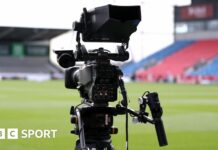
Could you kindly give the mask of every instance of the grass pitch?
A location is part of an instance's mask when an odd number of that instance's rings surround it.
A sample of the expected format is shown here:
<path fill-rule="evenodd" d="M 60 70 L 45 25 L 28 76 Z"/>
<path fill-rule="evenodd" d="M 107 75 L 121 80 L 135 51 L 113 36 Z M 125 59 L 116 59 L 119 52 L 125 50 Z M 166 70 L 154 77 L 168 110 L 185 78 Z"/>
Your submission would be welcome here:
<path fill-rule="evenodd" d="M 154 126 L 149 124 L 129 124 L 129 144 L 131 150 L 157 150 L 161 149 L 166 150 L 191 150 L 195 149 L 200 150 L 218 150 L 218 85 L 185 85 L 163 84 L 131 83 L 127 84 L 128 95 L 131 101 L 130 106 L 135 109 L 138 109 L 137 99 L 146 90 L 155 91 L 159 92 L 159 95 L 164 111 L 163 119 L 168 139 L 169 146 L 159 148 Z M 80 100 L 78 92 L 74 90 L 65 89 L 63 81 L 41 82 L 43 83 L 20 81 L 0 81 L 0 128 L 19 128 L 20 130 L 25 129 L 59 129 L 55 139 L 39 139 L 35 138 L 29 139 L 7 140 L 0 140 L 0 150 L 73 150 L 76 138 L 78 137 L 70 134 L 70 130 L 74 127 L 70 123 L 70 119 L 69 110 L 71 105 L 79 104 Z M 113 144 L 116 148 L 116 150 L 125 150 L 125 127 L 124 129 L 125 116 L 117 116 L 114 121 L 114 125 L 119 128 L 119 134 L 112 136 Z"/>

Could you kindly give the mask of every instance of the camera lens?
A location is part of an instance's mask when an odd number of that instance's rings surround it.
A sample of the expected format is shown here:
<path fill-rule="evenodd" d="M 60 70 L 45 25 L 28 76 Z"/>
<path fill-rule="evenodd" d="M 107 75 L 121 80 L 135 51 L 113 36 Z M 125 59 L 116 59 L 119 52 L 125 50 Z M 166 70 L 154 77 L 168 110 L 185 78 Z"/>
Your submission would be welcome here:
<path fill-rule="evenodd" d="M 60 57 L 59 55 L 58 61 L 59 65 L 64 68 L 68 68 L 71 67 L 75 65 L 75 59 L 73 55 L 73 54 L 64 53 L 64 55 L 63 53 Z"/>

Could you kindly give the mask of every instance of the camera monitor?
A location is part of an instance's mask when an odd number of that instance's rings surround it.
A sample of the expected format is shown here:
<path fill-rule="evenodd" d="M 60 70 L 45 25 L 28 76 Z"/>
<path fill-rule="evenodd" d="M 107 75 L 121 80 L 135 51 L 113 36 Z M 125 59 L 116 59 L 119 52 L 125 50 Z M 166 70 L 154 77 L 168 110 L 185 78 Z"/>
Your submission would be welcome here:
<path fill-rule="evenodd" d="M 81 25 L 80 29 L 82 34 L 83 41 L 88 42 L 110 42 L 123 43 L 127 43 L 129 40 L 130 35 L 137 30 L 137 26 L 141 20 L 141 13 L 140 6 L 123 6 L 105 5 L 107 6 L 98 7 L 93 10 L 89 11 L 84 10 L 83 14 L 82 15 L 80 25 Z M 78 27 L 77 30 L 74 26 L 74 30 L 78 31 Z"/>

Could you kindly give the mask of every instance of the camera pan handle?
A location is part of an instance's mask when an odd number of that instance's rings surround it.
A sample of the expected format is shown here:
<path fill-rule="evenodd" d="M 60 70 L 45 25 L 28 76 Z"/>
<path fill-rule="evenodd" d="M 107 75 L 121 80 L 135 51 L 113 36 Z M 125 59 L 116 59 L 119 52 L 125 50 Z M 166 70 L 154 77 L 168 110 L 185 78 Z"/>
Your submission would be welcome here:
<path fill-rule="evenodd" d="M 155 126 L 156 132 L 158 139 L 159 144 L 160 146 L 164 146 L 168 145 L 168 144 L 165 131 L 164 126 L 162 120 L 163 119 L 157 119 L 159 120 L 155 120 Z"/>

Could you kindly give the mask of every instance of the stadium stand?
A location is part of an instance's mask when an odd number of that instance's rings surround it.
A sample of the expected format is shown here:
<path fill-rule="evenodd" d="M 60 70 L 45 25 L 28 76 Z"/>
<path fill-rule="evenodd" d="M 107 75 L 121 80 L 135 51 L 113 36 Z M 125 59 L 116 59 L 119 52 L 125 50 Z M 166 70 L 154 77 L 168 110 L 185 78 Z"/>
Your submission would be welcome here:
<path fill-rule="evenodd" d="M 122 70 L 125 76 L 131 77 L 138 69 L 143 68 L 143 69 L 148 68 L 154 65 L 159 61 L 170 55 L 187 46 L 193 43 L 195 41 L 191 40 L 185 40 L 181 41 L 177 41 L 174 43 L 151 55 L 145 58 L 140 61 L 135 63 L 133 62 L 127 64 L 121 67 Z"/>
<path fill-rule="evenodd" d="M 144 80 L 148 81 L 150 77 L 153 81 L 165 80 L 169 78 L 180 78 L 185 76 L 185 72 L 187 71 L 200 62 L 206 62 L 212 59 L 218 55 L 218 40 L 199 40 L 186 47 L 181 48 L 180 50 L 170 55 L 164 59 L 154 66 L 146 70 L 142 70 L 137 72 L 136 75 L 137 79 Z"/>
<path fill-rule="evenodd" d="M 57 71 L 57 69 L 49 63 L 49 61 L 48 57 L 25 57 L 21 58 L 17 57 L 11 57 L 7 56 L 9 57 L 1 57 L 0 60 L 0 69 L 1 73 L 48 73 L 52 72 Z"/>
<path fill-rule="evenodd" d="M 5 57 L 0 57 L 0 78 L 3 79 L 18 79 L 37 80 L 47 80 L 53 78 L 58 78 L 54 76 L 60 76 L 61 73 L 59 69 L 52 64 L 50 62 L 48 57 L 24 57 L 18 58 L 20 57 L 3 56 Z"/>
<path fill-rule="evenodd" d="M 218 76 L 218 56 L 216 57 L 211 61 L 207 64 L 200 68 L 191 72 L 187 73 L 187 75 L 192 76 Z"/>
<path fill-rule="evenodd" d="M 55 37 L 68 31 L 69 30 L 63 29 L 58 29 L 36 28 L 10 27 L 4 27 L 0 26 L 0 34 L 1 32 L 0 39 L 0 79 L 18 79 L 35 80 L 39 81 L 53 79 L 63 78 L 63 72 L 56 66 L 50 62 L 49 57 L 50 40 Z"/>

